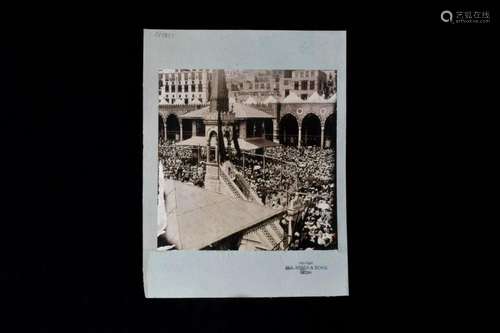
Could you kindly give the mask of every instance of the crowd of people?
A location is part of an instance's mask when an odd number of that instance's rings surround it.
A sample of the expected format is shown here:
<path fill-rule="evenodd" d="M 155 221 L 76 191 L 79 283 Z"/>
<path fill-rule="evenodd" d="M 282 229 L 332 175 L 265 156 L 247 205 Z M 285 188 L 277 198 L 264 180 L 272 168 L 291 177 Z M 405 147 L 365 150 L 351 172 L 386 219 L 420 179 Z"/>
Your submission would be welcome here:
<path fill-rule="evenodd" d="M 200 158 L 201 161 L 198 165 L 198 158 L 191 148 L 192 147 L 174 146 L 172 141 L 166 141 L 159 144 L 158 150 L 159 158 L 163 165 L 165 179 L 171 179 L 189 183 L 200 187 L 204 187 L 205 167 L 204 159 Z M 200 155 L 204 154 L 203 150 Z"/>
<path fill-rule="evenodd" d="M 244 186 L 240 184 L 243 180 L 261 200 L 264 205 L 274 208 L 288 208 L 291 201 L 299 202 L 301 207 L 295 224 L 293 237 L 290 241 L 290 249 L 332 249 L 337 247 L 336 232 L 335 160 L 333 148 L 323 149 L 316 147 L 303 147 L 277 146 L 265 149 L 265 158 L 261 155 L 244 153 L 237 156 L 234 151 L 229 151 L 227 156 L 243 179 L 239 179 L 230 173 L 232 178 L 242 190 Z M 163 163 L 165 178 L 191 183 L 200 187 L 204 186 L 206 151 L 202 148 L 199 153 L 190 147 L 175 146 L 170 140 L 159 144 L 159 159 Z M 283 221 L 283 227 L 287 232 L 287 222 Z"/>
<path fill-rule="evenodd" d="M 286 208 L 294 197 L 298 196 L 304 207 L 298 219 L 291 245 L 291 249 L 327 249 L 336 247 L 335 184 L 335 165 L 333 148 L 323 149 L 316 147 L 302 147 L 278 146 L 265 149 L 265 159 L 261 156 L 246 154 L 243 162 L 243 157 L 233 158 L 233 162 L 265 205 L 274 208 Z"/>

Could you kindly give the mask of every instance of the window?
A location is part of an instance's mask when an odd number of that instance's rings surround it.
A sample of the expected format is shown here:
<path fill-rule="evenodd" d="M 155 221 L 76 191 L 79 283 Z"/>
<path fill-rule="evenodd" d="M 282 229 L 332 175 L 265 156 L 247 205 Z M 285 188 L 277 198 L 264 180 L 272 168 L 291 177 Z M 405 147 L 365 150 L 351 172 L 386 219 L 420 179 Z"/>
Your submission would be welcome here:
<path fill-rule="evenodd" d="M 182 90 L 182 86 L 180 85 L 178 85 L 178 92 L 181 92 Z"/>
<path fill-rule="evenodd" d="M 263 83 L 261 83 L 261 89 L 265 89 L 265 84 Z"/>
<path fill-rule="evenodd" d="M 289 80 L 284 80 L 284 85 L 287 86 L 289 85 Z"/>
<path fill-rule="evenodd" d="M 292 73 L 294 73 L 290 70 L 285 70 L 284 73 L 284 77 L 287 78 L 292 78 Z"/>
<path fill-rule="evenodd" d="M 199 84 L 198 85 L 198 91 L 201 92 L 203 91 L 203 87 L 201 83 Z"/>
<path fill-rule="evenodd" d="M 306 95 L 308 94 L 301 94 L 301 99 L 306 100 L 308 96 Z"/>
<path fill-rule="evenodd" d="M 193 85 L 192 83 L 191 87 L 191 91 L 193 91 L 193 93 L 196 89 L 194 88 L 196 88 L 194 83 Z"/>
<path fill-rule="evenodd" d="M 168 98 L 166 98 L 166 102 L 169 103 L 170 103 L 170 99 Z"/>
<path fill-rule="evenodd" d="M 305 81 L 301 81 L 301 90 L 307 90 L 307 85 L 308 81 L 304 80 Z"/>
<path fill-rule="evenodd" d="M 285 97 L 287 97 L 289 95 L 290 91 L 289 89 L 285 89 Z"/>
<path fill-rule="evenodd" d="M 168 92 L 169 92 L 169 85 L 166 85 L 165 87 L 165 91 Z"/>
<path fill-rule="evenodd" d="M 295 81 L 294 84 L 294 88 L 295 90 L 299 90 L 299 81 Z"/>
<path fill-rule="evenodd" d="M 161 88 L 163 85 L 163 81 L 161 80 L 159 80 L 159 87 Z"/>
<path fill-rule="evenodd" d="M 266 89 L 268 89 L 269 91 L 270 87 L 270 83 L 267 83 L 266 85 Z"/>
<path fill-rule="evenodd" d="M 188 86 L 186 83 L 184 86 L 184 92 L 187 92 L 188 90 Z"/>
<path fill-rule="evenodd" d="M 170 86 L 172 87 L 172 90 L 170 91 L 175 92 L 175 85 Z"/>
<path fill-rule="evenodd" d="M 302 71 L 300 71 L 300 78 L 303 78 L 304 76 L 304 72 Z"/>
<path fill-rule="evenodd" d="M 315 88 L 315 81 L 310 81 L 309 84 L 309 88 L 310 90 L 314 90 Z"/>
<path fill-rule="evenodd" d="M 305 77 L 309 77 L 309 71 L 305 71 Z"/>

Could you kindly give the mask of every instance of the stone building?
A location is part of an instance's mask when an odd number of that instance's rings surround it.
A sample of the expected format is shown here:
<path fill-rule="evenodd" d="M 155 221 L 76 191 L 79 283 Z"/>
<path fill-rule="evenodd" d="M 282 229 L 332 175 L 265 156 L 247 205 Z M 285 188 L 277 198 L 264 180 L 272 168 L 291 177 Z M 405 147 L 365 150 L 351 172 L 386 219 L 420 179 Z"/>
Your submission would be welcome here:
<path fill-rule="evenodd" d="M 253 71 L 247 70 L 240 73 L 232 73 L 228 83 L 229 96 L 233 98 L 238 102 L 243 101 L 249 97 L 252 97 L 259 101 L 263 100 L 269 96 L 273 96 L 279 99 L 284 98 L 293 92 L 301 98 L 305 100 L 315 92 L 323 94 L 327 84 L 328 75 L 324 71 L 316 70 L 265 70 Z"/>
<path fill-rule="evenodd" d="M 159 102 L 163 104 L 176 105 L 201 104 L 207 104 L 209 95 L 208 84 L 211 74 L 211 70 L 195 69 L 179 69 L 171 71 L 159 71 Z"/>
<path fill-rule="evenodd" d="M 265 91 L 268 82 L 271 89 L 266 96 L 249 96 L 243 95 L 243 98 L 229 97 L 228 102 L 228 108 L 233 114 L 236 123 L 234 135 L 242 140 L 240 147 L 247 147 L 252 150 L 255 144 L 245 144 L 253 141 L 264 147 L 268 145 L 268 141 L 294 146 L 313 145 L 324 147 L 331 147 L 336 134 L 335 129 L 336 93 L 326 98 L 312 88 L 324 89 L 327 85 L 327 74 L 322 71 L 258 71 L 259 84 L 264 84 Z M 208 134 L 205 118 L 211 107 L 207 104 L 203 104 L 196 100 L 191 103 L 184 104 L 180 103 L 169 104 L 165 102 L 159 103 L 159 137 L 161 141 L 166 139 L 180 141 L 192 138 L 191 143 L 198 142 Z M 256 71 L 233 71 L 226 83 L 228 94 L 231 97 L 231 85 L 236 83 L 249 81 Z M 305 90 L 284 89 L 297 85 L 302 89 L 302 81 L 306 81 L 304 85 Z M 274 80 L 274 88 L 271 79 L 273 75 L 280 78 L 280 85 Z M 278 89 L 287 96 L 276 95 L 274 89 Z M 298 93 L 303 94 L 302 99 Z M 205 73 L 212 75 L 209 71 Z"/>

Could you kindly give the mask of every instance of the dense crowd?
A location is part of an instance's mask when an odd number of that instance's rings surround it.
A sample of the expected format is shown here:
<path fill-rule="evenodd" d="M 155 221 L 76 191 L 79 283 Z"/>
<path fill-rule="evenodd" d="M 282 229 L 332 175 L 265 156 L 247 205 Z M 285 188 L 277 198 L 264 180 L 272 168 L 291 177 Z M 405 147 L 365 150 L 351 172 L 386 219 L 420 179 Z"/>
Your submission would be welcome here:
<path fill-rule="evenodd" d="M 198 186 L 203 187 L 204 183 L 205 167 L 205 163 L 201 162 L 198 166 L 198 159 L 196 155 L 190 147 L 174 146 L 172 142 L 167 141 L 159 144 L 159 160 L 163 163 L 165 179 L 171 179 L 190 183 Z M 202 151 L 200 155 L 204 154 Z"/>
<path fill-rule="evenodd" d="M 317 147 L 295 147 L 280 146 L 265 149 L 265 162 L 262 156 L 246 155 L 243 163 L 243 158 L 233 159 L 233 162 L 265 205 L 274 208 L 286 208 L 291 200 L 297 199 L 304 205 L 296 226 L 291 248 L 298 249 L 304 249 L 308 248 L 319 249 L 336 248 L 335 185 L 335 165 L 333 149 L 321 149 Z"/>
<path fill-rule="evenodd" d="M 242 181 L 246 182 L 262 201 L 264 205 L 274 208 L 287 208 L 292 201 L 301 207 L 291 242 L 290 249 L 332 249 L 337 247 L 336 234 L 336 222 L 335 167 L 334 152 L 332 148 L 322 150 L 317 147 L 296 147 L 279 146 L 265 149 L 265 162 L 262 155 L 243 154 L 237 157 L 233 151 L 228 152 L 228 157 L 239 172 L 243 180 L 236 178 L 231 171 L 230 176 L 241 189 L 245 188 L 238 183 Z M 205 165 L 206 153 L 203 147 L 200 152 L 200 161 L 199 165 L 197 152 L 189 147 L 175 146 L 170 141 L 159 144 L 159 157 L 164 167 L 165 178 L 188 182 L 201 187 L 204 187 Z M 282 226 L 287 230 L 287 222 L 283 220 Z"/>

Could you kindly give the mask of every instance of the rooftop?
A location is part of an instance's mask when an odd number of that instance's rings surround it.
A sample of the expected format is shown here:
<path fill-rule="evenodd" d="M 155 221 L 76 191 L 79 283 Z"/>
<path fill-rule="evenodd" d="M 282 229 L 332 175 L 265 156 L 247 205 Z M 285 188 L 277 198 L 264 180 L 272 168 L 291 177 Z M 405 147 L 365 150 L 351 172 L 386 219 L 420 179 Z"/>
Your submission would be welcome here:
<path fill-rule="evenodd" d="M 167 238 L 170 243 L 175 244 L 177 249 L 195 250 L 204 248 L 209 245 L 267 220 L 281 213 L 282 209 L 273 209 L 254 203 L 209 191 L 195 186 L 172 180 L 166 180 L 165 184 L 167 219 Z"/>

